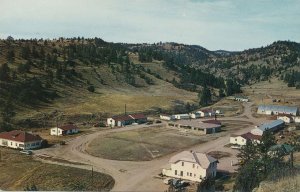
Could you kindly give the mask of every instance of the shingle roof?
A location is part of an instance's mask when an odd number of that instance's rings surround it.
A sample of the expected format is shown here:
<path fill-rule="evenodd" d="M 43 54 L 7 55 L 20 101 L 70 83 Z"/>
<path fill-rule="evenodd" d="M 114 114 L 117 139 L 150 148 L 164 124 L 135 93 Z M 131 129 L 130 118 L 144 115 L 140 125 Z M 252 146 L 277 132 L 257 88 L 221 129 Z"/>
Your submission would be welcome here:
<path fill-rule="evenodd" d="M 66 124 L 68 125 L 59 126 L 57 127 L 65 131 L 74 129 L 78 129 L 78 127 L 76 125 L 72 124 Z"/>
<path fill-rule="evenodd" d="M 259 111 L 274 111 L 280 113 L 295 114 L 297 113 L 298 109 L 297 107 L 285 106 L 268 105 L 267 105 L 259 105 L 258 108 Z"/>
<path fill-rule="evenodd" d="M 14 131 L 0 133 L 0 138 L 9 140 L 13 141 L 22 142 L 28 142 L 44 140 L 38 135 L 35 135 L 28 133 L 24 131 L 16 130 L 12 130 Z"/>
<path fill-rule="evenodd" d="M 214 158 L 208 155 L 203 153 L 187 151 L 184 151 L 172 157 L 169 161 L 171 163 L 175 163 L 179 161 L 183 161 L 188 162 L 199 164 L 202 168 L 207 169 L 211 163 L 218 161 Z"/>

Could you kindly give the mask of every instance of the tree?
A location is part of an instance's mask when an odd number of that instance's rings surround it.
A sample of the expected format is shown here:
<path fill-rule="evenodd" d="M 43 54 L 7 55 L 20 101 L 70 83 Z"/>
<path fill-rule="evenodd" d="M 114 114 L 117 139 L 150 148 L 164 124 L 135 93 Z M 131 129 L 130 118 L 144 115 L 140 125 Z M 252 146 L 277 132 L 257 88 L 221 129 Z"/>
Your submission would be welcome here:
<path fill-rule="evenodd" d="M 199 93 L 198 96 L 200 100 L 199 103 L 201 106 L 205 106 L 209 104 L 212 100 L 211 99 L 211 94 L 210 89 L 205 86 L 204 87 L 202 91 L 202 92 Z"/>
<path fill-rule="evenodd" d="M 9 50 L 7 53 L 7 61 L 11 63 L 13 63 L 15 59 L 15 55 L 14 50 Z"/>
<path fill-rule="evenodd" d="M 89 85 L 91 86 L 88 86 L 87 90 L 90 92 L 94 92 L 95 91 L 95 87 L 93 85 Z"/>
<path fill-rule="evenodd" d="M 6 63 L 0 66 L 0 81 L 7 81 L 5 82 L 9 81 L 10 77 L 10 69 L 7 63 Z"/>

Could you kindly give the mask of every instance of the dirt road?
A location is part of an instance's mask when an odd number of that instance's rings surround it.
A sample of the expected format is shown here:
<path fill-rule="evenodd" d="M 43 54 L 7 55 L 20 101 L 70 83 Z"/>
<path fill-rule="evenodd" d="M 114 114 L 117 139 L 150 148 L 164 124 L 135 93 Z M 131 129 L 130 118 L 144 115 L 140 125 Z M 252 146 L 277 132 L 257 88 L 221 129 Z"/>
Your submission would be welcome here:
<path fill-rule="evenodd" d="M 128 127 L 117 129 L 110 129 L 103 131 L 99 131 L 91 134 L 80 136 L 66 143 L 68 145 L 44 149 L 39 150 L 35 152 L 37 155 L 44 154 L 51 156 L 62 158 L 66 160 L 87 164 L 89 164 L 83 168 L 89 169 L 93 166 L 94 170 L 106 173 L 112 176 L 115 180 L 115 185 L 112 191 L 163 191 L 167 189 L 167 186 L 163 184 L 162 180 L 154 177 L 158 175 L 164 167 L 168 165 L 169 158 L 180 151 L 162 157 L 151 161 L 133 162 L 135 161 L 123 161 L 109 160 L 93 156 L 86 153 L 85 150 L 88 143 L 94 139 L 99 138 L 99 136 L 113 132 L 117 132 L 138 129 L 144 126 L 128 126 Z M 232 166 L 230 161 L 237 162 L 235 155 L 238 154 L 236 150 L 230 148 L 224 147 L 229 141 L 230 135 L 226 135 L 215 140 L 194 146 L 188 149 L 201 152 L 220 151 L 228 152 L 233 155 L 230 157 L 219 159 L 218 169 L 232 172 L 237 168 Z M 230 117 L 218 118 L 221 120 L 234 120 L 251 122 L 258 125 L 266 119 L 257 119 L 251 116 L 251 107 L 252 103 L 244 103 L 244 113 L 236 117 Z M 253 125 L 244 128 L 236 132 L 236 134 L 241 134 L 251 130 Z"/>

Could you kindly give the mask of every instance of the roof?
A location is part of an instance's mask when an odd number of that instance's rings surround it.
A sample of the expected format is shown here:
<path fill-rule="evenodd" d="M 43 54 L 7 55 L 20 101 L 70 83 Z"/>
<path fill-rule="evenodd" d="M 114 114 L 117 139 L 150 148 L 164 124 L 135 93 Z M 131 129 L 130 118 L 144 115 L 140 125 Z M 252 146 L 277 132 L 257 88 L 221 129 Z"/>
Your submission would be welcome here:
<path fill-rule="evenodd" d="M 261 140 L 262 136 L 258 135 L 255 135 L 249 132 L 246 133 L 241 135 L 240 136 L 248 140 Z"/>
<path fill-rule="evenodd" d="M 179 161 L 189 162 L 199 164 L 202 168 L 207 169 L 211 163 L 216 162 L 218 160 L 206 154 L 197 152 L 189 151 L 184 151 L 180 153 L 179 153 L 171 158 L 169 161 L 171 163 L 175 163 Z"/>
<path fill-rule="evenodd" d="M 275 111 L 281 113 L 283 113 L 294 114 L 298 112 L 298 107 L 286 106 L 281 106 L 277 105 L 279 106 L 271 105 L 259 105 L 258 108 L 259 111 Z"/>
<path fill-rule="evenodd" d="M 176 124 L 179 124 L 185 126 L 189 126 L 197 128 L 201 128 L 205 129 L 212 128 L 220 127 L 222 125 L 218 124 L 208 123 L 203 122 L 200 120 L 180 120 L 176 121 Z"/>
<path fill-rule="evenodd" d="M 13 141 L 22 142 L 28 142 L 44 140 L 38 135 L 34 135 L 24 131 L 18 130 L 12 130 L 14 131 L 0 133 L 0 138 L 9 140 Z"/>
<path fill-rule="evenodd" d="M 233 97 L 235 98 L 244 99 L 248 99 L 248 97 L 240 95 L 236 95 L 236 96 Z"/>
<path fill-rule="evenodd" d="M 204 109 L 197 112 L 210 113 L 215 113 L 215 111 L 211 109 Z"/>
<path fill-rule="evenodd" d="M 221 122 L 217 120 L 212 119 L 210 120 L 201 121 L 204 123 L 208 123 L 213 124 L 221 125 Z"/>
<path fill-rule="evenodd" d="M 77 129 L 79 128 L 75 125 L 73 124 L 66 124 L 68 125 L 59 126 L 57 127 L 65 131 L 70 130 Z"/>
<path fill-rule="evenodd" d="M 288 117 L 289 119 L 293 119 L 293 116 L 290 114 L 281 114 L 281 113 L 276 116 L 281 117 Z"/>
<path fill-rule="evenodd" d="M 146 119 L 146 116 L 145 115 L 140 113 L 141 114 L 132 114 L 128 116 L 130 116 L 134 119 Z"/>
<path fill-rule="evenodd" d="M 132 120 L 141 119 L 145 119 L 147 118 L 144 114 L 138 113 L 140 114 L 135 114 L 121 115 L 113 116 L 112 119 L 114 119 L 116 121 L 125 121 Z"/>
<path fill-rule="evenodd" d="M 190 115 L 188 114 L 174 114 L 177 116 L 186 116 L 186 117 Z"/>
<path fill-rule="evenodd" d="M 280 125 L 284 124 L 284 121 L 279 119 L 277 120 L 275 120 L 269 123 L 266 123 L 258 127 L 258 129 L 263 130 L 261 131 L 266 131 L 267 129 L 271 129 Z"/>
<path fill-rule="evenodd" d="M 269 150 L 272 151 L 276 151 L 280 150 L 286 154 L 287 154 L 293 151 L 294 149 L 291 145 L 285 144 L 279 144 L 271 146 Z"/>
<path fill-rule="evenodd" d="M 134 119 L 128 115 L 119 115 L 117 116 L 113 116 L 112 119 L 114 119 L 116 121 L 126 121 Z"/>

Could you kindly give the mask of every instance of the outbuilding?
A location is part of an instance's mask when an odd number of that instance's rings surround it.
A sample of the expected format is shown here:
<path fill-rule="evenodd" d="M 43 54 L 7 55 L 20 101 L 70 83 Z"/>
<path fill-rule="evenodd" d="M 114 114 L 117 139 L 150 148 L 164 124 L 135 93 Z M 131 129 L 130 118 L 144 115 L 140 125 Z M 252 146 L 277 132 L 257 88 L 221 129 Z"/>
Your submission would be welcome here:
<path fill-rule="evenodd" d="M 249 142 L 250 141 L 254 143 L 260 143 L 260 141 L 262 137 L 263 136 L 257 135 L 255 135 L 249 132 L 241 135 L 232 135 L 230 138 L 230 144 L 239 145 L 241 146 L 246 145 L 247 141 Z"/>
<path fill-rule="evenodd" d="M 79 130 L 77 126 L 73 124 L 68 124 L 66 125 L 58 126 L 50 129 L 50 135 L 61 136 L 75 134 L 79 132 Z"/>

